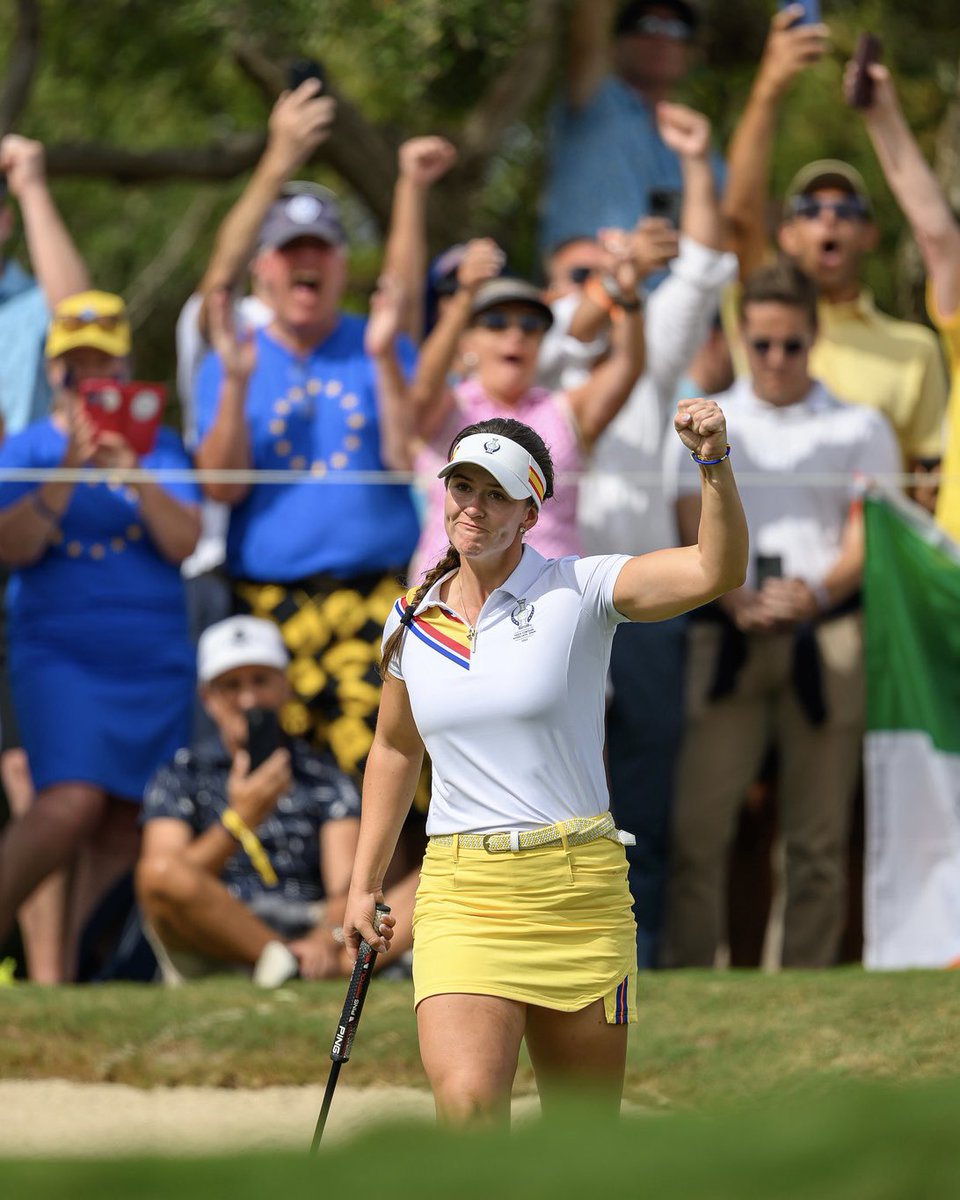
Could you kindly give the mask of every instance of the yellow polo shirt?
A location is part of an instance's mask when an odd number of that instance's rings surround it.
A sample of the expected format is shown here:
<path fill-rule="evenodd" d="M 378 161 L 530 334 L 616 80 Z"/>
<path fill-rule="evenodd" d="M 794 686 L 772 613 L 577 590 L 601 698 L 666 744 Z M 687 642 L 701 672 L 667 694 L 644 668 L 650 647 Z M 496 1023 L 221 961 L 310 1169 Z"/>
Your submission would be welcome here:
<path fill-rule="evenodd" d="M 833 304 L 822 300 L 818 306 L 820 334 L 811 354 L 811 374 L 841 399 L 879 409 L 892 423 L 905 459 L 938 458 L 943 451 L 943 423 L 946 406 L 946 381 L 936 336 L 924 326 L 891 317 L 877 309 L 871 293 L 864 289 L 855 301 Z"/>
<path fill-rule="evenodd" d="M 949 316 L 942 315 L 937 308 L 932 288 L 928 282 L 927 295 L 927 310 L 931 319 L 940 332 L 947 354 L 951 377 L 951 386 L 947 420 L 946 448 L 942 467 L 944 478 L 939 489 L 936 513 L 937 521 L 952 538 L 960 542 L 960 307 Z"/>
<path fill-rule="evenodd" d="M 891 317 L 877 309 L 871 292 L 865 288 L 855 300 L 836 304 L 821 300 L 818 305 L 819 335 L 810 356 L 810 374 L 840 399 L 880 410 L 891 422 L 905 460 L 940 457 L 943 447 L 943 423 L 946 406 L 946 380 L 936 335 L 924 326 Z M 748 373 L 741 345 L 737 345 L 734 361 L 739 375 Z"/>

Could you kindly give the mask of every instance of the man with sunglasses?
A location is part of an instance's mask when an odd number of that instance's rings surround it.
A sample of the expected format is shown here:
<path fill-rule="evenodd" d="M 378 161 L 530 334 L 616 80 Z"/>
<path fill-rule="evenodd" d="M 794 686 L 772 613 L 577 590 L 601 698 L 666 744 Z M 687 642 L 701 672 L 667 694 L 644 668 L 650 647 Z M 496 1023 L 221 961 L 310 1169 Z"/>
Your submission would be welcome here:
<path fill-rule="evenodd" d="M 577 0 L 571 11 L 565 90 L 553 116 L 548 177 L 544 195 L 541 246 L 548 253 L 571 239 L 591 235 L 603 228 L 631 229 L 642 216 L 650 215 L 650 193 L 657 190 L 676 194 L 682 187 L 680 160 L 659 135 L 656 120 L 657 104 L 670 99 L 694 63 L 694 41 L 700 17 L 698 0 L 630 0 L 614 14 L 612 0 Z M 723 175 L 722 160 L 714 158 L 715 174 Z"/>
<path fill-rule="evenodd" d="M 934 335 L 922 325 L 895 319 L 878 310 L 863 280 L 865 257 L 877 247 L 878 233 L 864 179 L 852 165 L 830 158 L 805 165 L 787 187 L 778 238 L 779 248 L 816 281 L 820 295 L 819 316 L 820 334 L 811 360 L 813 373 L 842 399 L 881 410 L 893 424 L 907 468 L 940 455 L 946 391 L 943 367 Z M 723 206 L 740 262 L 741 278 L 745 278 L 769 257 L 768 217 L 770 163 L 781 101 L 794 80 L 824 57 L 829 31 L 824 24 L 802 24 L 803 7 L 795 4 L 775 15 L 753 89 L 730 143 L 728 183 Z"/>
<path fill-rule="evenodd" d="M 739 326 L 751 373 L 715 399 L 727 415 L 754 557 L 745 585 L 695 614 L 689 646 L 687 724 L 679 763 L 668 896 L 667 966 L 712 966 L 721 940 L 725 866 L 743 796 L 760 771 L 771 747 L 778 755 L 778 818 L 786 854 L 786 901 L 782 965 L 819 968 L 835 962 L 843 922 L 848 828 L 859 771 L 864 718 L 862 643 L 858 596 L 864 553 L 861 509 L 854 496 L 854 477 L 890 475 L 899 470 L 899 451 L 888 421 L 875 410 L 839 401 L 811 372 L 810 361 L 818 330 L 817 286 L 793 264 L 785 261 L 758 271 L 743 285 Z M 675 458 L 681 542 L 694 539 L 699 502 L 686 464 Z M 812 488 L 794 477 L 812 473 L 827 480 Z"/>

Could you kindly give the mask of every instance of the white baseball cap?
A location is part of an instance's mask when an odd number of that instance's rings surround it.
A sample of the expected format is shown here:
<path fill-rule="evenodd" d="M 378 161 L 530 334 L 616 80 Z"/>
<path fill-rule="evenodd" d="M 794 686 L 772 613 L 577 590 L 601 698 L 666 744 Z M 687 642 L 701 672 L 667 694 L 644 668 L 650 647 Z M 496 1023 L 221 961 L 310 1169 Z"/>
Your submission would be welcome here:
<path fill-rule="evenodd" d="M 455 447 L 450 460 L 438 473 L 438 478 L 445 478 L 459 466 L 470 464 L 482 467 L 494 477 L 511 499 L 518 500 L 532 498 L 539 510 L 542 505 L 546 488 L 545 477 L 534 457 L 518 443 L 502 435 L 486 433 L 476 433 L 463 438 Z"/>
<path fill-rule="evenodd" d="M 285 670 L 288 664 L 289 656 L 277 626 L 266 620 L 249 616 L 236 616 L 221 621 L 209 627 L 201 634 L 198 645 L 197 671 L 199 682 L 204 684 L 233 669 L 242 666 L 267 666 Z"/>

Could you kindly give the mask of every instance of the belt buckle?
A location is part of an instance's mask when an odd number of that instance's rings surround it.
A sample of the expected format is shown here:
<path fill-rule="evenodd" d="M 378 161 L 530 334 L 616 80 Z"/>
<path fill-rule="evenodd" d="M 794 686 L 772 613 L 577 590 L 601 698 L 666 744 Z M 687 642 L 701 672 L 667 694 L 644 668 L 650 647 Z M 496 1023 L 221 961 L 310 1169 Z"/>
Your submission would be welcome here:
<path fill-rule="evenodd" d="M 490 854 L 507 853 L 517 853 L 521 850 L 520 841 L 520 835 L 518 831 L 507 831 L 505 832 L 493 833 L 482 835 L 482 845 L 484 850 Z M 488 840 L 495 837 L 502 837 L 507 839 L 507 845 L 502 848 L 494 848 L 488 844 Z"/>

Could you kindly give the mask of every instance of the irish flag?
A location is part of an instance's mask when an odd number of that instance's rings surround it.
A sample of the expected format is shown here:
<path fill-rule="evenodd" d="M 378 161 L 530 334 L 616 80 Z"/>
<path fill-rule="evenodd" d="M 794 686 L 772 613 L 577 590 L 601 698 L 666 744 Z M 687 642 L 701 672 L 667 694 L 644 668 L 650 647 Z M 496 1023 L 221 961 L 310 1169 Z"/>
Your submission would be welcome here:
<path fill-rule="evenodd" d="M 865 503 L 867 547 L 864 587 L 865 601 L 868 706 L 865 759 L 866 771 L 867 837 L 865 891 L 865 966 L 875 969 L 948 966 L 960 960 L 960 550 L 921 509 L 898 497 L 873 493 Z"/>

